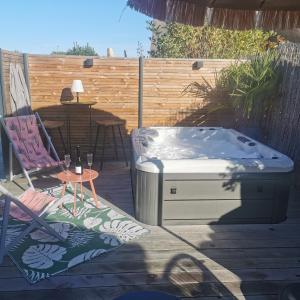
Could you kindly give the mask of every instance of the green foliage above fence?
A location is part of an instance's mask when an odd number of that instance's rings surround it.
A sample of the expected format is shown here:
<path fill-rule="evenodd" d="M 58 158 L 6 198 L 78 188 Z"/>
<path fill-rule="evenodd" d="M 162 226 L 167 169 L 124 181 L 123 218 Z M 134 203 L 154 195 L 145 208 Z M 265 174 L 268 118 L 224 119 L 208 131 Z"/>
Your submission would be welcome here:
<path fill-rule="evenodd" d="M 215 75 L 215 83 L 213 85 L 203 77 L 201 83 L 193 82 L 185 88 L 184 92 L 204 99 L 210 103 L 214 104 L 213 111 L 220 109 L 233 109 L 236 113 L 237 119 L 245 119 L 260 120 L 270 111 L 273 106 L 275 101 L 278 97 L 278 92 L 281 80 L 281 72 L 278 52 L 270 50 L 262 54 L 253 56 L 249 60 L 235 63 L 224 69 Z"/>
<path fill-rule="evenodd" d="M 267 32 L 258 29 L 243 31 L 238 31 L 228 30 L 205 26 L 206 27 L 195 27 L 176 23 L 172 23 L 163 25 L 159 25 L 152 21 L 148 23 L 148 28 L 152 33 L 152 48 L 149 54 L 153 57 L 189 58 L 221 58 L 225 59 L 246 58 L 255 54 L 264 52 L 266 49 L 276 47 L 278 43 L 278 37 L 276 33 L 271 31 Z"/>
<path fill-rule="evenodd" d="M 58 55 L 62 54 L 63 55 L 73 55 L 92 56 L 98 56 L 98 55 L 94 48 L 92 47 L 87 43 L 86 45 L 82 46 L 76 42 L 72 45 L 74 46 L 66 51 L 54 51 L 50 54 Z"/>

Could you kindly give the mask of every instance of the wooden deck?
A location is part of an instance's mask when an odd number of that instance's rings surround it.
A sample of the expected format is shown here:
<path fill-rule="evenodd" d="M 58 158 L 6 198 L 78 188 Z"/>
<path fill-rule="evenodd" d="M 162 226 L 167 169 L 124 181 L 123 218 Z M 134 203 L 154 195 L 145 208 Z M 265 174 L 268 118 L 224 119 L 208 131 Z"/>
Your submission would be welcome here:
<path fill-rule="evenodd" d="M 0 299 L 45 300 L 61 299 L 70 300 L 113 299 L 126 291 L 141 290 L 162 290 L 186 298 L 206 300 L 224 299 L 277 300 L 278 294 L 283 287 L 292 282 L 300 282 L 300 200 L 294 192 L 290 202 L 288 221 L 281 224 L 275 225 L 242 225 L 188 226 L 150 227 L 152 233 L 139 240 L 125 245 L 109 254 L 104 255 L 82 264 L 56 276 L 33 285 L 28 284 L 9 258 L 5 259 L 4 263 L 0 268 Z M 132 215 L 133 209 L 129 171 L 123 164 L 115 163 L 105 166 L 102 177 L 97 180 L 96 188 L 99 195 L 109 203 L 122 211 Z M 8 188 L 18 193 L 25 184 L 25 180 L 21 179 L 14 183 L 7 184 Z M 43 182 L 49 184 L 55 181 L 46 178 L 37 180 L 36 184 Z"/>

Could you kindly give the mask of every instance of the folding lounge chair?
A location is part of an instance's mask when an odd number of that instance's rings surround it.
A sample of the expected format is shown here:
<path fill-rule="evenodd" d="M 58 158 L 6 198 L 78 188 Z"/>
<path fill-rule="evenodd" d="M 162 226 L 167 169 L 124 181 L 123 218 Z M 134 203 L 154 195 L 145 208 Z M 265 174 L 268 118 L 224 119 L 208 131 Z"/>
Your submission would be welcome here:
<path fill-rule="evenodd" d="M 48 223 L 44 221 L 42 217 L 52 210 L 63 204 L 64 198 L 58 199 L 43 193 L 38 192 L 31 188 L 27 189 L 18 199 L 14 196 L 2 186 L 0 184 L 0 191 L 4 196 L 5 205 L 4 205 L 2 226 L 1 230 L 0 251 L 0 264 L 2 263 L 4 255 L 6 255 L 8 251 L 18 244 L 23 238 L 33 230 L 37 228 L 55 237 L 60 240 L 64 240 Z M 9 214 L 14 218 L 29 224 L 18 236 L 7 245 L 5 245 Z"/>
<path fill-rule="evenodd" d="M 10 180 L 13 181 L 13 161 L 12 152 L 14 151 L 15 155 L 30 186 L 33 188 L 32 182 L 29 176 L 30 173 L 41 170 L 46 168 L 50 168 L 59 166 L 63 170 L 62 164 L 47 132 L 37 112 L 36 114 L 31 115 L 2 118 L 1 122 L 10 142 L 9 147 L 9 160 Z M 45 147 L 40 136 L 39 127 L 43 130 L 42 131 L 46 138 L 48 145 L 48 152 Z M 55 160 L 50 156 L 50 151 L 52 151 L 55 158 Z"/>

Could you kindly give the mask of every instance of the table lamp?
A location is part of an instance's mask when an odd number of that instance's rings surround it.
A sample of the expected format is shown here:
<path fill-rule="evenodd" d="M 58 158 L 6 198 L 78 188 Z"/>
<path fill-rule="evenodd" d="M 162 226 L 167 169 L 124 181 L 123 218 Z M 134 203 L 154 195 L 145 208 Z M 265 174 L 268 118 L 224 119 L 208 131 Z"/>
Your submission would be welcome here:
<path fill-rule="evenodd" d="M 84 91 L 84 87 L 83 89 L 82 81 L 80 80 L 73 80 L 72 86 L 71 89 L 72 92 L 76 92 L 77 96 L 77 104 L 79 101 L 79 93 L 85 92 Z"/>

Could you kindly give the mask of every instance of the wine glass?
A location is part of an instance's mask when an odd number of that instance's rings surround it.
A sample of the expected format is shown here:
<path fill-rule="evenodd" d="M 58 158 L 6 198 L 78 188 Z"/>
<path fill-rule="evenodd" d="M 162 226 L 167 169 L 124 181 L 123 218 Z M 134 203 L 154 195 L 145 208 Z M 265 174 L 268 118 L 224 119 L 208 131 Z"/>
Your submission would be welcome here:
<path fill-rule="evenodd" d="M 64 157 L 64 163 L 66 167 L 68 173 L 69 169 L 71 163 L 71 159 L 70 154 L 65 154 Z"/>
<path fill-rule="evenodd" d="M 89 167 L 90 171 L 91 174 L 91 169 L 93 162 L 93 153 L 87 153 L 87 163 Z"/>

